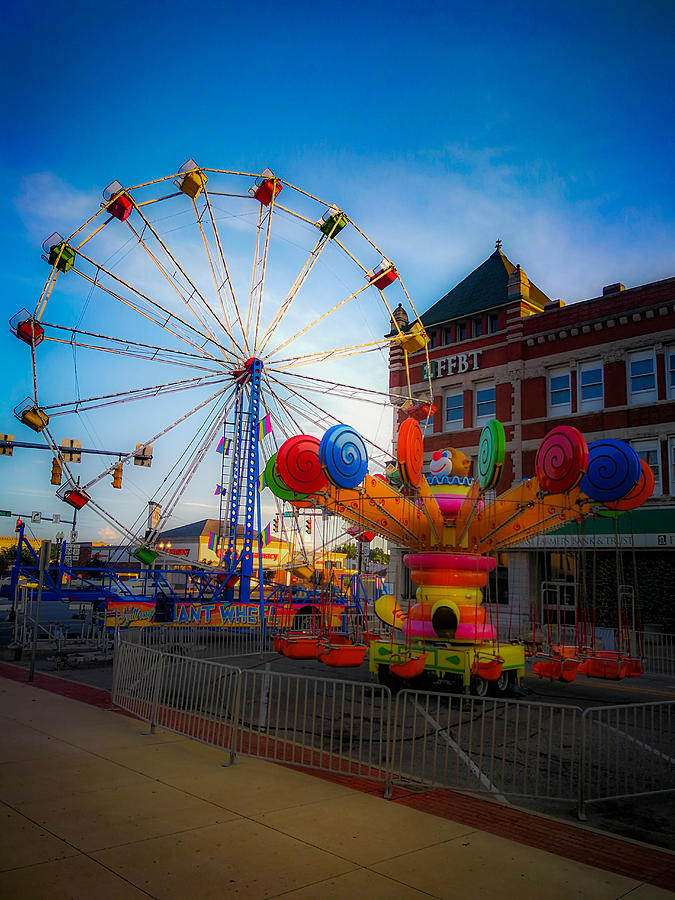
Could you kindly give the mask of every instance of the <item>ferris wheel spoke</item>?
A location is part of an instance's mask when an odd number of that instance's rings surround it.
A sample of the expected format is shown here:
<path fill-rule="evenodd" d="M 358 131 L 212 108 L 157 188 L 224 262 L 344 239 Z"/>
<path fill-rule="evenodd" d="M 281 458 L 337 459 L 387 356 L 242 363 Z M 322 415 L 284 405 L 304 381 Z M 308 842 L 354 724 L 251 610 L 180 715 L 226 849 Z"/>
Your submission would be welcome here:
<path fill-rule="evenodd" d="M 133 389 L 117 393 L 73 400 L 59 404 L 40 407 L 52 417 L 71 414 L 123 403 L 140 400 L 197 388 L 214 386 L 218 384 L 228 383 L 231 379 L 222 377 L 215 379 L 210 376 L 200 376 L 196 378 Z"/>
<path fill-rule="evenodd" d="M 79 254 L 87 262 L 148 304 L 154 309 L 160 311 L 166 318 L 156 318 L 147 311 L 142 309 L 128 298 L 119 294 L 100 282 L 97 277 L 93 278 L 75 267 L 71 270 L 94 286 L 103 291 L 182 341 L 186 343 L 203 356 L 216 361 L 217 357 L 195 342 L 195 338 L 201 339 L 206 344 L 212 344 L 222 352 L 227 355 L 227 350 L 214 339 L 202 333 L 198 329 L 158 302 L 125 281 L 103 266 L 83 254 Z M 192 340 L 168 325 L 172 320 L 184 327 L 194 336 Z"/>
<path fill-rule="evenodd" d="M 222 395 L 223 391 L 219 390 L 213 394 L 156 434 L 141 444 L 145 446 L 155 443 L 175 428 Z M 86 491 L 99 482 L 105 477 L 112 472 L 117 465 L 122 464 L 135 457 L 137 451 L 134 450 L 110 466 L 97 476 L 89 481 L 82 489 Z"/>
<path fill-rule="evenodd" d="M 241 332 L 242 338 L 248 354 L 248 345 L 240 307 L 238 303 L 234 287 L 224 253 L 220 236 L 216 223 L 210 198 L 211 192 L 204 187 L 204 192 L 206 204 L 208 209 L 212 227 L 218 249 L 221 262 L 223 267 L 224 281 L 229 290 L 232 301 Z M 236 346 L 241 349 L 238 341 Z"/>
<path fill-rule="evenodd" d="M 222 325 L 231 342 L 234 352 L 241 351 L 241 347 L 234 337 L 223 299 L 222 290 L 227 284 L 231 285 L 229 274 L 222 252 L 222 248 L 206 191 L 204 187 L 203 193 L 205 194 L 206 208 L 209 212 L 212 226 L 216 237 L 216 242 L 221 254 L 221 260 L 224 266 L 224 279 L 219 279 L 216 274 L 214 264 L 196 204 L 195 199 L 191 198 L 197 222 L 213 279 L 223 317 Z"/>
<path fill-rule="evenodd" d="M 121 356 L 133 358 L 170 365 L 185 367 L 192 369 L 200 369 L 215 376 L 223 370 L 210 369 L 178 360 L 165 359 L 159 358 L 155 352 L 144 353 L 139 350 L 134 351 L 122 349 L 117 347 L 110 347 L 94 344 L 89 344 L 71 339 L 56 338 L 51 336 L 45 336 L 45 341 L 64 345 L 65 346 L 76 347 Z"/>
<path fill-rule="evenodd" d="M 252 345 L 255 351 L 257 345 L 267 264 L 273 210 L 275 206 L 273 195 L 269 205 L 265 208 L 261 202 L 257 229 L 249 299 L 246 323 L 246 334 L 250 334 L 250 321 L 252 309 L 256 309 L 255 322 L 255 331 Z M 264 228 L 264 235 L 262 256 L 258 259 L 261 232 Z"/>
<path fill-rule="evenodd" d="M 380 351 L 389 345 L 389 340 L 380 339 L 361 344 L 315 352 L 282 359 L 274 360 L 274 365 L 269 367 L 278 372 L 284 372 L 297 367 L 309 365 L 334 359 L 338 359 Z"/>
<path fill-rule="evenodd" d="M 271 357 L 316 326 L 351 300 L 356 297 L 368 288 L 371 284 L 366 284 L 336 304 L 324 314 L 317 318 L 291 337 L 289 338 L 266 355 L 267 359 Z"/>
<path fill-rule="evenodd" d="M 277 379 L 272 379 L 278 384 L 282 385 L 284 389 L 292 394 L 299 404 L 304 402 L 309 408 L 308 412 L 304 410 L 298 405 L 293 404 L 287 398 L 284 402 L 289 405 L 308 421 L 317 425 L 321 425 L 323 420 L 333 424 L 342 424 L 340 419 L 328 411 L 323 409 L 311 400 L 289 386 L 288 384 L 279 382 Z M 388 451 L 380 446 L 372 440 L 368 438 L 363 438 L 367 443 L 386 457 L 389 457 Z M 317 413 L 322 417 L 317 419 Z"/>
<path fill-rule="evenodd" d="M 126 225 L 136 237 L 141 245 L 172 288 L 173 288 L 184 303 L 216 346 L 220 346 L 214 334 L 200 314 L 190 302 L 192 296 L 197 296 L 219 326 L 223 327 L 211 306 L 177 261 L 150 222 L 144 215 L 141 210 L 138 210 L 147 228 L 155 238 L 173 264 L 181 273 L 193 291 L 187 296 L 179 286 L 176 279 L 171 276 L 144 240 L 142 233 L 138 233 L 127 218 Z"/>
<path fill-rule="evenodd" d="M 231 398 L 224 403 L 183 474 L 182 478 L 173 494 L 164 505 L 158 522 L 150 537 L 151 542 L 170 517 L 177 504 L 192 480 L 214 440 L 222 428 L 224 420 L 235 399 Z"/>
<path fill-rule="evenodd" d="M 368 401 L 372 397 L 372 402 L 377 403 L 388 404 L 400 396 L 390 392 L 380 391 L 373 388 L 366 388 L 345 383 L 336 382 L 314 376 L 310 376 L 290 371 L 283 371 L 284 376 L 292 379 L 301 387 L 314 393 L 327 394 L 336 393 L 340 396 L 349 399 L 356 399 Z M 270 371 L 280 373 L 281 371 L 271 367 Z M 404 400 L 405 396 L 401 395 L 399 399 Z M 367 395 L 366 399 L 361 395 Z"/>
<path fill-rule="evenodd" d="M 313 248 L 285 298 L 273 318 L 255 351 L 258 356 L 262 356 L 266 347 L 270 340 L 275 329 L 280 325 L 300 290 L 328 243 L 326 238 L 323 234 Z"/>
<path fill-rule="evenodd" d="M 49 328 L 69 333 L 73 337 L 65 343 L 76 343 L 73 336 L 78 335 L 95 338 L 109 343 L 135 347 L 146 351 L 150 354 L 147 358 L 163 362 L 172 362 L 173 360 L 165 358 L 159 354 L 166 354 L 170 357 L 175 357 L 175 364 L 184 364 L 204 371 L 216 373 L 222 371 L 222 365 L 219 360 L 214 360 L 216 367 L 210 369 L 197 364 L 193 361 L 198 359 L 200 363 L 205 361 L 202 355 L 178 349 L 170 348 L 138 341 L 106 335 L 70 326 L 64 326 L 53 323 L 42 322 L 42 326 L 46 329 Z M 58 340 L 45 335 L 46 340 Z"/>

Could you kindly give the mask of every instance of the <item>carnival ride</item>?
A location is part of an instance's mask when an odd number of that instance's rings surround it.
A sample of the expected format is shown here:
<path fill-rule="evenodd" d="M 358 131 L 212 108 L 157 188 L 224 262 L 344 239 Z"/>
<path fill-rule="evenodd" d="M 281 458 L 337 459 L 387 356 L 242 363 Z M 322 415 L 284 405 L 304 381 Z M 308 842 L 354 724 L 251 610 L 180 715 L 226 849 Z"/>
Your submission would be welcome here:
<path fill-rule="evenodd" d="M 382 390 L 373 377 L 373 360 L 395 344 L 407 354 L 427 345 L 422 325 L 403 331 L 391 309 L 402 301 L 415 308 L 394 265 L 345 212 L 265 170 L 260 173 L 201 168 L 190 159 L 177 172 L 127 187 L 115 180 L 104 191 L 101 206 L 66 238 L 55 232 L 42 244 L 49 273 L 33 311 L 23 309 L 9 320 L 12 332 L 31 352 L 32 392 L 14 411 L 18 421 L 38 435 L 53 456 L 52 479 L 58 497 L 81 517 L 97 516 L 108 533 L 118 535 L 150 577 L 155 595 L 160 588 L 175 606 L 175 591 L 167 591 L 156 569 L 177 560 L 161 548 L 161 534 L 194 488 L 205 489 L 208 451 L 219 451 L 215 490 L 219 529 L 213 536 L 216 566 L 196 562 L 184 591 L 208 594 L 209 603 L 257 603 L 264 621 L 264 547 L 271 537 L 260 495 L 273 475 L 273 467 L 260 465 L 261 446 L 266 457 L 294 432 L 341 422 L 339 410 L 344 402 L 380 427 L 386 445 L 391 396 L 386 389 L 386 366 L 381 366 Z M 298 514 L 283 517 L 276 493 L 282 533 L 296 548 L 286 568 L 297 571 L 309 565 L 318 541 L 329 545 L 349 536 L 336 518 L 321 513 L 304 532 Z M 91 451 L 72 438 L 59 440 L 54 429 L 70 417 L 89 437 Z M 373 426 L 368 438 L 371 457 L 384 465 L 390 454 Z M 107 456 L 103 469 L 78 478 L 75 465 Z M 134 442 L 123 452 L 100 449 L 121 444 L 135 430 Z M 320 592 L 332 602 L 342 589 L 333 582 Z M 410 400 L 410 391 L 392 399 L 399 405 Z M 12 451 L 14 437 L 6 434 L 3 446 Z"/>
<path fill-rule="evenodd" d="M 312 511 L 332 541 L 348 535 L 367 542 L 377 535 L 410 551 L 404 560 L 417 587 L 416 603 L 406 611 L 392 595 L 377 598 L 374 613 L 390 631 L 384 637 L 366 606 L 344 607 L 338 633 L 332 608 L 345 597 L 334 583 L 321 592 L 322 613 L 309 628 L 282 627 L 275 642 L 288 657 L 317 658 L 330 666 L 358 666 L 368 652 L 371 671 L 394 686 L 424 673 L 459 680 L 465 688 L 506 690 L 524 674 L 523 646 L 500 643 L 483 605 L 483 589 L 495 564 L 494 554 L 573 520 L 635 508 L 652 493 L 652 471 L 627 444 L 606 439 L 588 445 L 576 429 L 563 425 L 546 435 L 538 449 L 534 475 L 495 496 L 505 457 L 505 429 L 494 419 L 481 432 L 475 478 L 469 478 L 470 460 L 456 450 L 433 455 L 428 478 L 423 473 L 423 439 L 419 422 L 434 415 L 431 381 L 427 397 L 412 397 L 410 356 L 429 365 L 428 338 L 396 268 L 345 212 L 265 170 L 259 174 L 198 167 L 191 159 L 176 173 L 129 187 L 114 182 L 104 190 L 102 206 L 66 239 L 55 233 L 43 244 L 50 274 L 32 313 L 23 309 L 10 320 L 15 336 L 30 348 L 33 394 L 16 408 L 16 418 L 43 438 L 54 457 L 52 476 L 59 498 L 76 511 L 92 512 L 124 538 L 137 561 L 150 568 L 173 559 L 157 545 L 211 449 L 220 452 L 217 491 L 221 531 L 212 537 L 219 565 L 209 575 L 209 604 L 258 603 L 260 625 L 266 623 L 262 552 L 271 530 L 263 525 L 260 493 L 269 487 L 280 515 L 284 503 L 302 547 L 300 516 Z M 52 429 L 59 417 L 73 415 L 96 438 L 91 416 L 123 404 L 142 404 L 142 418 L 125 415 L 127 426 L 149 429 L 127 452 L 110 456 L 103 470 L 81 484 L 71 468 L 79 459 L 72 439 L 58 444 Z M 132 487 L 155 511 L 144 528 L 144 512 L 130 526 L 113 509 L 103 479 L 112 475 L 112 489 L 121 489 L 124 468 L 160 462 L 163 476 L 153 484 Z M 362 401 L 384 413 L 393 403 L 399 415 L 395 465 L 378 439 L 342 422 L 346 402 L 353 417 Z M 569 677 L 585 665 L 587 674 L 610 674 L 605 662 L 594 669 L 581 647 L 560 646 L 537 663 L 541 675 Z M 408 386 L 396 395 L 372 386 L 373 357 L 394 345 L 402 351 Z M 74 398 L 63 402 L 59 349 L 74 359 Z M 101 386 L 88 397 L 80 396 L 77 362 L 90 353 L 95 359 L 87 380 Z M 190 376 L 138 386 L 146 370 L 174 371 L 187 368 Z M 406 302 L 415 317 L 403 328 L 391 308 L 395 299 Z M 619 674 L 638 674 L 639 662 L 616 658 Z M 362 360 L 361 386 L 344 381 L 343 360 L 355 375 Z M 192 395 L 197 402 L 177 416 L 177 400 Z M 119 440 L 120 420 L 99 425 Z M 299 569 L 310 560 L 306 551 L 288 567 Z M 182 256 L 175 249 L 177 230 L 184 240 Z M 178 438 L 187 436 L 187 447 L 177 455 Z M 99 360 L 121 360 L 126 366 L 104 365 Z M 84 304 L 76 296 L 85 287 Z"/>

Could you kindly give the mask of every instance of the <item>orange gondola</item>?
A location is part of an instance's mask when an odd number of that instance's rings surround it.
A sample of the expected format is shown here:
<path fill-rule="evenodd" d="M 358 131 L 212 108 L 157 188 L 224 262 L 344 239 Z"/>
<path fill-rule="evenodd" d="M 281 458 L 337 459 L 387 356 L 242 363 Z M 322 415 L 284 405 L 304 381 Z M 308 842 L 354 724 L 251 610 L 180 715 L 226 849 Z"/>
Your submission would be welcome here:
<path fill-rule="evenodd" d="M 362 664 L 368 648 L 365 644 L 353 644 L 345 635 L 332 635 L 330 640 L 322 642 L 323 649 L 319 653 L 318 659 L 326 665 L 333 667 L 357 667 Z"/>
<path fill-rule="evenodd" d="M 411 679 L 417 677 L 424 671 L 428 655 L 429 654 L 425 653 L 420 655 L 402 655 L 398 657 L 392 657 L 392 660 L 396 658 L 402 660 L 396 663 L 391 661 L 390 666 L 390 672 L 404 679 Z"/>

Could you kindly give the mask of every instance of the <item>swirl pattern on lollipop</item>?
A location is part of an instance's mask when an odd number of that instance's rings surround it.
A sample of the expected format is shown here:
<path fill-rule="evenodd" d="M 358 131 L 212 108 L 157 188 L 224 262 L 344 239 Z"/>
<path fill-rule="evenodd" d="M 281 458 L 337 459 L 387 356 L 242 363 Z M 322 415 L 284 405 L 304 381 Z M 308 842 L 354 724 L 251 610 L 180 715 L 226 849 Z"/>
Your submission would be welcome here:
<path fill-rule="evenodd" d="M 397 461 L 400 475 L 404 483 L 417 487 L 421 480 L 423 464 L 423 439 L 419 424 L 414 418 L 408 418 L 401 424 L 397 440 Z"/>
<path fill-rule="evenodd" d="M 609 510 L 621 512 L 635 509 L 644 503 L 652 495 L 655 485 L 655 479 L 654 472 L 646 461 L 640 457 L 641 473 L 636 483 L 630 491 L 626 494 L 616 501 L 607 504 Z"/>
<path fill-rule="evenodd" d="M 275 453 L 269 459 L 265 467 L 265 483 L 274 495 L 280 499 L 290 501 L 295 501 L 304 499 L 308 494 L 299 493 L 290 489 L 281 479 L 276 470 L 276 462 L 277 454 Z"/>
<path fill-rule="evenodd" d="M 343 424 L 337 424 L 327 430 L 320 442 L 319 451 L 319 461 L 323 470 L 328 477 L 337 487 L 346 488 L 356 488 L 364 479 L 368 466 L 368 457 L 366 445 L 360 434 L 350 426 Z"/>
<path fill-rule="evenodd" d="M 495 419 L 487 423 L 482 430 L 479 443 L 477 466 L 477 478 L 481 488 L 485 490 L 495 487 L 500 478 L 505 457 L 505 435 L 503 425 Z"/>
<path fill-rule="evenodd" d="M 592 499 L 604 502 L 617 500 L 633 489 L 641 474 L 640 457 L 634 449 L 622 441 L 608 438 L 596 441 L 590 444 L 587 470 L 579 485 L 580 490 Z"/>
<path fill-rule="evenodd" d="M 306 435 L 297 435 L 286 440 L 277 453 L 276 464 L 276 471 L 286 486 L 295 491 L 307 493 L 313 493 L 325 489 L 328 483 L 319 461 L 319 449 L 320 443 L 317 437 Z"/>
<path fill-rule="evenodd" d="M 536 454 L 535 465 L 536 476 L 543 490 L 549 493 L 565 493 L 577 486 L 585 474 L 588 464 L 589 452 L 585 439 L 578 429 L 571 426 L 558 426 L 547 433 L 540 445 Z"/>

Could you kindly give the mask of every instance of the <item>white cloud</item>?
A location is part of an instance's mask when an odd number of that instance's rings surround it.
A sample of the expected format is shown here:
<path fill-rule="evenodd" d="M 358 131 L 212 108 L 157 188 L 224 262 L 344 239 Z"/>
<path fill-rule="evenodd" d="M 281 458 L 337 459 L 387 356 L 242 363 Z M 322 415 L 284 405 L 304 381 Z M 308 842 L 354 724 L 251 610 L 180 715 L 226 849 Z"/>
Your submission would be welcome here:
<path fill-rule="evenodd" d="M 119 535 L 111 526 L 107 525 L 97 530 L 97 536 L 102 540 L 111 543 L 115 543 L 119 542 Z"/>

